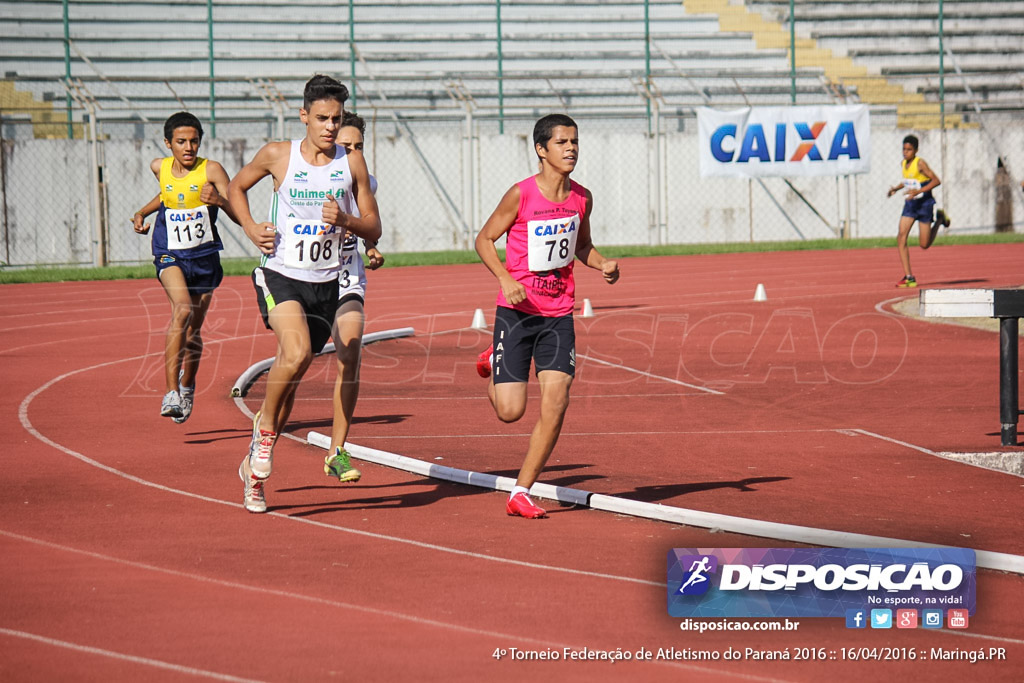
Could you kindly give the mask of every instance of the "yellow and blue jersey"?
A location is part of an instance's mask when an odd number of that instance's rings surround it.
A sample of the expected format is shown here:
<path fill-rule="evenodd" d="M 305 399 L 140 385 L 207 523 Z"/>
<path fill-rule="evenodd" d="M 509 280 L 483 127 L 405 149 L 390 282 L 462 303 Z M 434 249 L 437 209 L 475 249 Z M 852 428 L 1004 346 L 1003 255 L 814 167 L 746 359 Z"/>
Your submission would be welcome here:
<path fill-rule="evenodd" d="M 903 178 L 903 187 L 906 189 L 919 189 L 931 181 L 930 177 L 921 172 L 919 168 L 920 162 L 920 158 L 916 156 L 908 162 L 905 160 L 901 162 Z M 913 198 L 914 200 L 928 198 L 932 197 L 931 189 Z"/>
<path fill-rule="evenodd" d="M 200 198 L 201 189 L 207 181 L 207 160 L 198 156 L 192 170 L 180 179 L 172 174 L 173 157 L 167 157 L 161 163 L 159 178 L 161 203 L 157 213 L 152 241 L 152 253 L 156 256 L 167 254 L 180 258 L 193 258 L 217 252 L 223 249 L 216 225 L 218 207 L 205 205 Z"/>

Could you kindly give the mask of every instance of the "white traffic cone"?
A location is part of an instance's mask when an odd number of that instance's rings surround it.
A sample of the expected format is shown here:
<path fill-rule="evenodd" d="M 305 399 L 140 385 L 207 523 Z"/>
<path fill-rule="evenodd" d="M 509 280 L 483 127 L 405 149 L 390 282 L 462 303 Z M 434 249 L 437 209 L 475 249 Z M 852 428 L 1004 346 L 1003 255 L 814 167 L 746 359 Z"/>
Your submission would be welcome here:
<path fill-rule="evenodd" d="M 595 317 L 595 315 L 591 302 L 589 298 L 585 298 L 581 315 L 582 318 L 591 318 Z"/>
<path fill-rule="evenodd" d="M 766 301 L 767 299 L 766 291 L 764 286 L 762 283 L 758 283 L 756 287 L 753 299 L 755 302 L 759 302 Z"/>
<path fill-rule="evenodd" d="M 472 329 L 485 330 L 487 329 L 487 326 L 483 311 L 479 308 L 475 310 L 471 326 Z"/>

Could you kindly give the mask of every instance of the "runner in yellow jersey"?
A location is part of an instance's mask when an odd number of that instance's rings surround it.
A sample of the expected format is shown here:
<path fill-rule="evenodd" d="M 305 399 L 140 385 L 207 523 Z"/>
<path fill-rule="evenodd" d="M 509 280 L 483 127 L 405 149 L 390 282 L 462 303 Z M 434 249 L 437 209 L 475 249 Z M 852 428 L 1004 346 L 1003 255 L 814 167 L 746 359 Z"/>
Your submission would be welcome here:
<path fill-rule="evenodd" d="M 908 242 L 908 236 L 915 222 L 919 223 L 919 243 L 922 249 L 927 249 L 932 245 L 940 227 L 949 225 L 950 221 L 941 208 L 938 212 L 937 218 L 933 216 L 935 201 L 931 191 L 941 184 L 939 177 L 924 160 L 917 156 L 919 142 L 917 136 L 907 135 L 903 141 L 902 181 L 888 190 L 889 198 L 903 189 L 905 201 L 900 221 L 897 246 L 900 260 L 906 275 L 897 283 L 896 287 L 917 287 L 917 282 L 911 270 Z"/>
<path fill-rule="evenodd" d="M 196 378 L 203 348 L 201 329 L 212 300 L 212 294 L 223 278 L 219 254 L 223 247 L 217 228 L 218 211 L 223 210 L 233 219 L 233 214 L 227 204 L 228 175 L 219 163 L 197 156 L 203 133 L 200 121 L 191 113 L 179 112 L 168 118 L 164 125 L 165 143 L 173 156 L 154 159 L 150 167 L 160 184 L 160 193 L 132 217 L 135 233 L 147 234 L 151 227 L 144 219 L 152 213 L 157 214 L 152 237 L 152 250 L 157 275 L 173 308 L 165 342 L 165 374 L 166 392 L 162 401 L 160 414 L 180 424 L 190 417 L 193 406 Z"/>

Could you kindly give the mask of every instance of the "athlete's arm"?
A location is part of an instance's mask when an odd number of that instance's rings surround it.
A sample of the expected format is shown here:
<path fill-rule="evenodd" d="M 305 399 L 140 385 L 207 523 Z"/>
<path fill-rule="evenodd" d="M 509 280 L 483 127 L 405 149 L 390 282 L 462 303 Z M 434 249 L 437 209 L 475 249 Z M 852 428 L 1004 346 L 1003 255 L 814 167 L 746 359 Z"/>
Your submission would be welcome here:
<path fill-rule="evenodd" d="M 277 142 L 264 145 L 250 162 L 243 167 L 229 183 L 227 197 L 233 213 L 233 220 L 241 226 L 251 241 L 265 254 L 272 254 L 274 250 L 276 227 L 273 223 L 267 222 L 258 223 L 253 219 L 247 195 L 248 190 L 269 174 L 274 177 L 276 186 L 287 170 L 288 156 L 290 152 L 290 142 Z"/>
<path fill-rule="evenodd" d="M 133 217 L 133 227 L 135 232 L 139 234 L 147 234 L 150 229 L 151 225 L 143 223 L 146 217 L 158 210 L 160 203 L 160 194 L 158 193 L 155 197 L 148 202 L 143 208 L 135 213 Z"/>
<path fill-rule="evenodd" d="M 158 180 L 159 181 L 160 168 L 162 164 L 163 158 L 159 158 L 152 160 L 150 166 L 151 170 Z"/>
<path fill-rule="evenodd" d="M 376 270 L 384 264 L 385 258 L 383 255 L 375 245 L 372 246 L 364 242 L 365 253 L 368 260 L 367 267 L 371 270 Z"/>
<path fill-rule="evenodd" d="M 475 248 L 481 260 L 488 269 L 498 280 L 506 301 L 514 305 L 526 300 L 526 288 L 513 278 L 502 263 L 494 243 L 508 232 L 515 223 L 520 203 L 520 188 L 514 184 L 505 194 L 478 234 L 475 240 Z"/>
<path fill-rule="evenodd" d="M 909 195 L 912 196 L 929 191 L 942 184 L 939 178 L 923 159 L 920 158 L 918 168 L 921 173 L 929 178 L 929 182 L 923 186 L 917 191 Z"/>
<path fill-rule="evenodd" d="M 234 222 L 239 223 L 235 216 L 227 198 L 230 179 L 224 168 L 220 163 L 207 160 L 207 181 L 201 190 L 200 199 L 204 204 L 218 207 L 224 211 Z"/>
<path fill-rule="evenodd" d="M 617 261 L 607 259 L 600 254 L 593 245 L 591 238 L 590 217 L 593 206 L 593 199 L 592 195 L 588 189 L 586 207 L 582 220 L 578 236 L 575 256 L 588 267 L 601 271 L 606 282 L 613 285 L 619 278 L 620 274 Z"/>
<path fill-rule="evenodd" d="M 887 197 L 891 197 L 901 189 L 903 188 L 903 182 L 901 178 L 901 181 L 896 185 L 889 188 L 887 195 Z"/>
<path fill-rule="evenodd" d="M 322 216 L 325 223 L 336 225 L 357 236 L 370 242 L 377 242 L 381 235 L 381 226 L 378 207 L 370 186 L 369 175 L 362 152 L 357 150 L 347 154 L 353 181 L 353 191 L 360 216 L 343 212 L 333 195 L 324 202 Z"/>

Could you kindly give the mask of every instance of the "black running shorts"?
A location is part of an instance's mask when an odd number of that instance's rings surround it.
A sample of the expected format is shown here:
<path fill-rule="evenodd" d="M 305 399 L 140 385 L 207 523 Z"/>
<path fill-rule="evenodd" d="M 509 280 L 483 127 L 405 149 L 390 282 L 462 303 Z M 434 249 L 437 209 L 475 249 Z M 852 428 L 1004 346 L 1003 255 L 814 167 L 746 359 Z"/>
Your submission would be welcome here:
<path fill-rule="evenodd" d="M 266 268 L 258 267 L 251 273 L 262 318 L 267 329 L 272 329 L 269 320 L 270 311 L 277 305 L 285 301 L 296 301 L 301 305 L 305 313 L 313 354 L 319 353 L 331 336 L 333 326 L 339 307 L 348 300 L 357 300 L 363 304 L 363 298 L 357 294 L 350 293 L 339 299 L 340 287 L 338 279 L 320 283 L 302 281 L 291 278 Z"/>
<path fill-rule="evenodd" d="M 531 359 L 537 373 L 547 370 L 559 371 L 571 376 L 575 375 L 575 333 L 572 313 L 558 317 L 547 317 L 524 313 L 510 308 L 499 306 L 496 311 L 493 341 L 493 380 L 496 384 L 506 382 L 528 382 Z"/>

